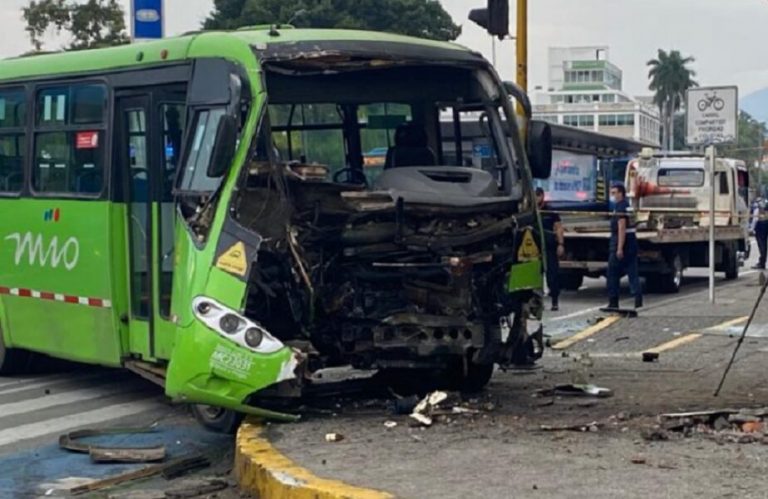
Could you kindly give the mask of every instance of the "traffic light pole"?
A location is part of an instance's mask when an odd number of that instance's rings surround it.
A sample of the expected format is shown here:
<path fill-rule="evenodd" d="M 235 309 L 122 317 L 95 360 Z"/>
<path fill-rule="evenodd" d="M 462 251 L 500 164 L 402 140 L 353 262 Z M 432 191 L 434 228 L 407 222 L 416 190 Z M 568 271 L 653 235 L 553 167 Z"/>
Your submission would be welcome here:
<path fill-rule="evenodd" d="M 517 31 L 516 35 L 517 57 L 517 83 L 524 91 L 528 92 L 528 0 L 517 0 Z"/>

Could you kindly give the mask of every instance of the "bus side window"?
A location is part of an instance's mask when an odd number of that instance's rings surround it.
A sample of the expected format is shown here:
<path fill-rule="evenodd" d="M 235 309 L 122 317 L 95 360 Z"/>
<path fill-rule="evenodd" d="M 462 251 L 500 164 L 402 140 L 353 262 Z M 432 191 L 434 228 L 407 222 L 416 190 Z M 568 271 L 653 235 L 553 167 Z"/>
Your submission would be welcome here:
<path fill-rule="evenodd" d="M 35 192 L 49 194 L 73 194 L 95 196 L 102 192 L 104 180 L 104 148 L 107 93 L 106 86 L 99 84 L 75 84 L 71 85 L 45 88 L 38 92 L 36 100 L 36 113 L 33 176 L 33 188 Z"/>
<path fill-rule="evenodd" d="M 26 100 L 26 94 L 23 89 L 1 89 L 0 94 L 0 193 L 19 193 L 23 187 L 24 173 L 23 175 L 26 152 L 26 132 L 25 128 L 27 123 Z"/>

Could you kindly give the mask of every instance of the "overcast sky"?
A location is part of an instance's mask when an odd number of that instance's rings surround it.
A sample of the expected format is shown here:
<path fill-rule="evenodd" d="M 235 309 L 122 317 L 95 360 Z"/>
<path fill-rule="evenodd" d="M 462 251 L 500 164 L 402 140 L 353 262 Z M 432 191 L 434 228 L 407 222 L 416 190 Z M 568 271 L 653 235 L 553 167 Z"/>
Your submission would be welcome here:
<path fill-rule="evenodd" d="M 547 71 L 547 48 L 553 46 L 608 45 L 611 49 L 611 59 L 625 71 L 625 90 L 633 94 L 648 94 L 645 62 L 656 55 L 657 48 L 678 49 L 697 58 L 694 68 L 698 71 L 698 81 L 703 85 L 738 84 L 742 96 L 768 86 L 768 60 L 763 56 L 768 22 L 768 0 L 531 0 L 529 26 L 530 42 L 530 86 L 546 85 Z M 0 49 L 0 57 L 17 55 L 30 49 L 20 12 L 28 0 L 0 0 L 0 21 L 3 33 Z M 166 0 L 168 35 L 177 34 L 197 28 L 212 8 L 212 0 Z M 490 58 L 491 42 L 483 31 L 466 20 L 468 10 L 475 6 L 483 6 L 486 0 L 441 0 L 456 22 L 464 25 L 464 33 L 458 42 L 483 52 Z M 498 49 L 499 68 L 504 78 L 514 78 L 514 41 L 506 41 Z M 130 0 L 120 0 L 127 8 Z M 58 43 L 54 42 L 48 48 L 57 48 Z"/>

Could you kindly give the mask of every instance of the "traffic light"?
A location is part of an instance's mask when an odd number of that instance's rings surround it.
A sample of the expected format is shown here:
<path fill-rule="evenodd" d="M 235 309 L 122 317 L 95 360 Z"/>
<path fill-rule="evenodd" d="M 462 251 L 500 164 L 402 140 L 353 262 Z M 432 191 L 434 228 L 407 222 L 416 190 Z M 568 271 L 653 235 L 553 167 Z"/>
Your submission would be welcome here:
<path fill-rule="evenodd" d="M 488 0 L 488 4 L 487 8 L 481 8 L 470 10 L 469 19 L 484 28 L 492 35 L 497 36 L 502 40 L 509 35 L 509 0 Z"/>

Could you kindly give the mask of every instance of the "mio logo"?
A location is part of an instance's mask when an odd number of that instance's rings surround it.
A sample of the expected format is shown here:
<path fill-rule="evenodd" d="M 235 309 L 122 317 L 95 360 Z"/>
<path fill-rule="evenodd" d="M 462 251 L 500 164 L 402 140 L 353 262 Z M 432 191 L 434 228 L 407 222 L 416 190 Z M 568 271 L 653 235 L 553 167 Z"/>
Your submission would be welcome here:
<path fill-rule="evenodd" d="M 59 222 L 60 218 L 60 211 L 59 207 L 54 209 L 49 209 L 44 212 L 44 216 L 43 217 L 45 222 L 49 222 L 51 221 L 55 222 Z"/>
<path fill-rule="evenodd" d="M 57 236 L 52 237 L 46 246 L 43 234 L 24 233 L 26 234 L 16 233 L 4 237 L 6 241 L 12 240 L 16 242 L 15 255 L 15 265 L 19 266 L 25 256 L 30 266 L 50 267 L 56 269 L 61 263 L 69 272 L 77 266 L 79 259 L 79 242 L 76 238 L 70 237 L 61 245 Z"/>

